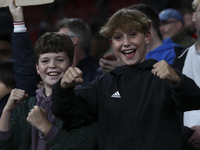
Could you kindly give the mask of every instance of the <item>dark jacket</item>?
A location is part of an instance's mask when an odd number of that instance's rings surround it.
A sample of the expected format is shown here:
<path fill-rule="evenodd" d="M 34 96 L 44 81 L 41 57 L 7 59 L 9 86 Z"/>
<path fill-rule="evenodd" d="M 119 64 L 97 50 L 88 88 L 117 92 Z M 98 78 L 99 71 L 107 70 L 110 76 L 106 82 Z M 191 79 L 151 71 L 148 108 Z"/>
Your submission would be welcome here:
<path fill-rule="evenodd" d="M 182 71 L 185 61 L 188 51 L 190 47 L 185 49 L 186 48 L 183 48 L 175 47 L 176 58 L 175 56 L 172 66 L 181 72 L 182 72 Z M 183 126 L 183 112 L 179 111 L 178 112 L 178 117 L 180 118 L 180 122 L 182 126 L 183 140 L 183 145 L 185 149 L 187 149 L 194 150 L 193 149 L 192 147 L 190 148 L 189 147 L 187 148 L 188 145 L 188 141 L 189 139 L 192 135 L 194 131 L 190 128 L 185 126 Z"/>
<path fill-rule="evenodd" d="M 187 34 L 186 30 L 182 30 L 182 31 L 178 33 L 171 38 L 172 39 L 174 43 L 178 44 L 182 47 L 187 48 L 194 44 L 196 41 L 197 40 L 193 38 Z"/>
<path fill-rule="evenodd" d="M 95 80 L 97 76 L 102 74 L 102 73 L 99 67 L 91 56 L 87 54 L 85 58 L 84 58 L 78 63 L 76 67 L 78 67 L 83 73 L 82 78 L 83 76 L 83 83 L 82 81 L 81 85 L 87 84 L 85 83 L 90 82 L 94 80 L 94 78 Z"/>
<path fill-rule="evenodd" d="M 24 33 L 13 33 L 12 36 L 12 41 L 13 57 L 15 76 L 16 88 L 22 89 L 26 91 L 27 95 L 28 93 L 30 97 L 35 95 L 35 90 L 37 89 L 37 85 L 41 79 L 37 73 L 36 68 L 36 64 L 33 52 L 33 50 L 30 39 L 27 32 L 22 32 Z"/>
<path fill-rule="evenodd" d="M 175 69 L 176 67 L 181 73 L 182 71 L 186 57 L 188 52 L 189 48 L 184 49 L 186 48 L 175 47 L 175 51 L 176 57 L 175 57 L 172 65 Z"/>
<path fill-rule="evenodd" d="M 36 99 L 35 97 L 31 97 L 31 98 L 24 100 L 14 111 L 13 116 L 11 121 L 12 129 L 12 137 L 11 139 L 0 140 L 0 149 L 3 150 L 28 150 L 30 149 L 31 141 L 31 125 L 27 122 L 26 118 L 28 117 L 29 110 L 30 111 L 36 103 Z M 47 145 L 52 149 L 50 150 L 81 150 L 79 149 L 86 150 L 93 150 L 94 147 L 97 142 L 96 143 L 98 131 L 97 129 L 98 127 L 97 123 L 92 124 L 92 125 L 85 127 L 68 131 L 66 130 L 60 130 L 56 136 L 54 137 L 52 141 L 46 141 Z M 63 129 L 63 122 L 57 119 L 56 125 L 59 129 Z M 2 137 L 0 137 L 0 139 L 2 139 Z"/>
<path fill-rule="evenodd" d="M 61 89 L 59 82 L 53 86 L 52 101 L 52 112 L 58 117 L 64 120 L 66 120 L 72 117 L 76 117 L 80 116 L 84 113 L 89 113 L 98 118 L 100 131 L 99 148 L 101 150 L 161 150 L 181 150 L 182 140 L 181 126 L 176 114 L 176 108 L 183 110 L 188 110 L 198 108 L 200 108 L 200 89 L 192 80 L 181 74 L 180 73 L 181 80 L 179 84 L 175 85 L 169 84 L 166 80 L 162 80 L 158 77 L 151 73 L 152 66 L 158 61 L 152 60 L 147 60 L 140 64 L 132 66 L 124 66 L 118 67 L 111 72 L 111 74 L 105 74 L 99 77 L 93 82 L 78 89 Z"/>

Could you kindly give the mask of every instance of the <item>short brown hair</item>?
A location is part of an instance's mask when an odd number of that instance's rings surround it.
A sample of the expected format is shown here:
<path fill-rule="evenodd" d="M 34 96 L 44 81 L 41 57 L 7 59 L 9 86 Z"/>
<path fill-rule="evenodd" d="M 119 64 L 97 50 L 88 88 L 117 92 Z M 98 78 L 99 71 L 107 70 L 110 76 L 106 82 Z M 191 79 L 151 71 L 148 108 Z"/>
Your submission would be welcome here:
<path fill-rule="evenodd" d="M 74 55 L 74 45 L 72 41 L 67 35 L 54 32 L 47 32 L 38 39 L 35 45 L 34 50 L 34 54 L 36 59 L 36 63 L 38 63 L 38 61 L 40 54 L 49 53 L 53 52 L 54 53 L 63 52 L 67 53 L 66 54 L 69 58 L 70 64 L 72 63 Z"/>
<path fill-rule="evenodd" d="M 122 29 L 123 31 L 127 31 L 133 28 L 140 32 L 145 33 L 149 31 L 151 24 L 151 20 L 142 13 L 140 11 L 136 10 L 132 10 L 127 8 L 123 8 L 118 11 L 113 15 L 111 16 L 105 25 L 101 28 L 100 33 L 102 35 L 107 38 L 111 38 L 114 33 L 116 29 Z"/>

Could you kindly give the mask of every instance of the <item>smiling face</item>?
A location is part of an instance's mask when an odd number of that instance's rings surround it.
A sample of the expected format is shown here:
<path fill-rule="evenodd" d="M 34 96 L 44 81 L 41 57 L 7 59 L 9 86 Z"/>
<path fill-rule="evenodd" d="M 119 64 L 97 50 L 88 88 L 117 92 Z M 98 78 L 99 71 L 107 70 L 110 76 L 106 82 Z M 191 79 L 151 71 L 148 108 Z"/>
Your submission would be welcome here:
<path fill-rule="evenodd" d="M 11 43 L 8 43 L 10 42 L 0 40 L 0 61 L 4 61 L 10 59 L 12 59 L 12 48 Z"/>
<path fill-rule="evenodd" d="M 150 39 L 150 32 L 147 32 L 146 34 L 132 30 L 128 32 L 125 32 L 121 30 L 116 30 L 114 34 L 111 39 L 112 40 L 112 44 L 116 57 L 118 57 L 124 64 L 129 65 L 133 65 L 138 64 L 144 61 L 145 59 L 145 48 L 148 43 L 149 45 Z"/>
<path fill-rule="evenodd" d="M 183 29 L 183 23 L 181 21 L 174 18 L 171 18 L 165 21 L 160 21 L 160 25 L 159 29 L 163 39 L 170 38 L 171 38 Z"/>
<path fill-rule="evenodd" d="M 65 72 L 71 65 L 68 57 L 65 52 L 60 52 L 56 53 L 48 53 L 40 54 L 39 60 L 38 61 L 38 65 L 36 65 L 36 67 L 37 71 L 44 83 L 45 89 L 50 88 L 52 88 L 53 84 L 54 84 L 63 76 Z"/>

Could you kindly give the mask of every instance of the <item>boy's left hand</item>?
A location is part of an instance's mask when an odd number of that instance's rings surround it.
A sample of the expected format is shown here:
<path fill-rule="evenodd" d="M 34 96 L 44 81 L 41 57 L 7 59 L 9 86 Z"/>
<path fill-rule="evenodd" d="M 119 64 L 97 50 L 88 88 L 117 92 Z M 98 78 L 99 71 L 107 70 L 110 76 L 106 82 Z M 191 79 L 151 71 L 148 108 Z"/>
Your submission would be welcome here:
<path fill-rule="evenodd" d="M 46 110 L 45 110 L 40 107 L 35 105 L 30 111 L 27 118 L 27 122 L 38 129 L 40 131 L 44 134 L 42 135 L 46 135 L 49 131 L 50 130 L 52 125 L 51 124 L 48 120 L 47 115 L 47 114 Z"/>
<path fill-rule="evenodd" d="M 12 0 L 12 1 L 9 6 L 9 9 L 11 14 L 13 18 L 13 21 L 16 22 L 20 22 L 24 21 L 23 8 L 23 7 L 18 6 L 18 8 L 15 4 L 15 0 Z"/>
<path fill-rule="evenodd" d="M 180 77 L 176 72 L 166 61 L 162 60 L 163 61 L 160 61 L 153 65 L 153 69 L 151 71 L 153 74 L 157 76 L 161 79 L 167 79 L 170 83 L 175 84 L 179 83 L 180 81 Z"/>

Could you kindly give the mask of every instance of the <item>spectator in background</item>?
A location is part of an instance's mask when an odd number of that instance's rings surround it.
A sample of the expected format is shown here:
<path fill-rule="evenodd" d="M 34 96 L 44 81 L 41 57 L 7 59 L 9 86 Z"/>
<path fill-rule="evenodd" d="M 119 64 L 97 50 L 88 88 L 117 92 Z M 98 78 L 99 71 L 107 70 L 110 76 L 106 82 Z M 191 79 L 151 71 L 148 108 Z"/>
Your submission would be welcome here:
<path fill-rule="evenodd" d="M 183 14 L 184 21 L 184 25 L 185 29 L 189 35 L 193 38 L 197 39 L 196 29 L 195 24 L 193 20 L 193 10 L 191 9 L 187 9 L 185 10 L 184 11 L 184 16 Z"/>
<path fill-rule="evenodd" d="M 8 13 L 4 12 L 0 12 L 0 30 L 7 30 L 12 31 L 13 29 L 13 23 L 12 16 Z"/>
<path fill-rule="evenodd" d="M 11 60 L 6 60 L 2 62 L 0 62 L 0 116 L 1 116 L 3 109 L 7 102 L 9 96 L 12 89 L 15 88 L 14 74 L 13 63 Z"/>
<path fill-rule="evenodd" d="M 11 37 L 11 31 L 9 30 L 0 30 L 0 62 L 5 60 L 12 59 L 12 52 Z"/>
<path fill-rule="evenodd" d="M 147 5 L 143 4 L 136 4 L 129 7 L 127 8 L 138 10 L 145 14 L 152 22 L 150 30 L 151 35 L 151 39 L 150 43 L 146 46 L 146 59 L 148 59 L 152 58 L 157 60 L 158 61 L 164 60 L 169 63 L 167 64 L 172 64 L 173 61 L 175 57 L 174 47 L 180 47 L 180 46 L 172 41 L 169 37 L 163 40 L 159 30 L 159 17 L 157 12 L 151 7 Z"/>
<path fill-rule="evenodd" d="M 92 37 L 90 44 L 90 53 L 91 55 L 94 59 L 97 64 L 98 64 L 100 58 L 102 58 L 105 54 L 106 53 L 109 51 L 111 46 L 110 45 L 109 40 L 102 36 L 98 34 L 94 34 Z"/>
<path fill-rule="evenodd" d="M 182 50 L 183 51 L 177 50 L 175 51 L 177 55 L 175 59 L 174 58 L 173 66 L 179 69 L 182 73 L 186 75 L 195 81 L 198 86 L 200 87 L 200 66 L 199 68 L 200 62 L 200 0 L 194 0 L 192 4 L 192 6 L 194 10 L 193 17 L 192 17 L 196 27 L 197 33 L 197 42 L 190 47 L 187 48 Z M 189 138 L 189 140 L 186 140 L 186 144 L 191 150 L 195 150 L 200 149 L 200 110 L 192 110 L 194 111 L 190 111 L 184 112 L 183 118 L 182 116 L 180 117 L 184 119 L 183 120 L 183 125 L 186 126 L 194 132 Z M 189 130 L 186 128 L 184 128 L 184 133 L 189 133 Z"/>
<path fill-rule="evenodd" d="M 196 40 L 189 36 L 186 31 L 184 27 L 184 22 L 182 14 L 177 10 L 176 9 L 168 8 L 163 10 L 159 13 L 160 25 L 160 31 L 163 38 L 164 39 L 168 38 L 170 37 L 174 43 L 176 43 L 183 47 L 187 48 L 188 47 L 195 43 Z"/>
<path fill-rule="evenodd" d="M 82 19 L 78 18 L 65 18 L 61 20 L 60 20 L 57 25 L 58 31 L 60 33 L 68 35 L 72 40 L 74 44 L 75 48 L 74 55 L 74 66 L 75 66 L 79 67 L 82 71 L 83 73 L 83 77 L 84 81 L 82 84 L 82 85 L 86 83 L 94 80 L 101 72 L 98 65 L 94 60 L 89 54 L 89 46 L 91 38 L 91 32 L 89 27 Z"/>
<path fill-rule="evenodd" d="M 13 28 L 13 23 L 11 15 L 5 12 L 1 12 L 0 15 L 0 62 L 6 60 L 12 59 L 12 52 L 11 39 L 11 35 Z"/>

